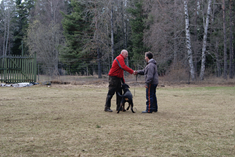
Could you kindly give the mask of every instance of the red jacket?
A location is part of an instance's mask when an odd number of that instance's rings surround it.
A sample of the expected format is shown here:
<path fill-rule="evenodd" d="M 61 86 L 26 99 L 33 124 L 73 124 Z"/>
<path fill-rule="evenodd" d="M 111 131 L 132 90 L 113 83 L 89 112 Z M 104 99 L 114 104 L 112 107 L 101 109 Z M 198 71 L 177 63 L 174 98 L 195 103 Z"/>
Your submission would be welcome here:
<path fill-rule="evenodd" d="M 131 75 L 134 71 L 132 69 L 127 66 L 126 65 L 124 59 L 124 58 L 120 53 L 120 55 L 116 57 L 117 58 L 113 60 L 115 61 L 113 61 L 112 66 L 110 70 L 108 75 L 111 76 L 115 76 L 119 78 L 123 78 L 124 83 L 125 82 L 124 78 L 124 74 L 123 70 L 124 70 L 130 73 Z M 117 59 L 119 61 L 120 65 L 122 68 L 120 68 L 117 61 L 115 60 Z"/>

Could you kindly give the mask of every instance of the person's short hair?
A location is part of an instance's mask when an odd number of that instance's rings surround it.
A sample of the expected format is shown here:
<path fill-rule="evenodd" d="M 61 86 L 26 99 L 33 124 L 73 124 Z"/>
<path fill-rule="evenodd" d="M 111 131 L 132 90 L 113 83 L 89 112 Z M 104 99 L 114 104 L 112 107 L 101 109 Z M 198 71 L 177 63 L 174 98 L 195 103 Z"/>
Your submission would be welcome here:
<path fill-rule="evenodd" d="M 152 52 L 146 52 L 145 55 L 149 58 L 147 59 L 152 59 L 153 57 L 153 56 Z"/>
<path fill-rule="evenodd" d="M 127 50 L 123 49 L 121 52 L 122 55 L 124 52 L 129 52 Z"/>

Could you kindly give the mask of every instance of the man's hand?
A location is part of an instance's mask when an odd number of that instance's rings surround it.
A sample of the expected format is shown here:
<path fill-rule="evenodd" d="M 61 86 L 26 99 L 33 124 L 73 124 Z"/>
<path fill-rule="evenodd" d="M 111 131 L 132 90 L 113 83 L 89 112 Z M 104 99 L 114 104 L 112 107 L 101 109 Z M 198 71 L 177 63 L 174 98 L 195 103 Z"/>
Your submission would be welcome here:
<path fill-rule="evenodd" d="M 139 73 L 136 71 L 134 71 L 133 74 L 136 75 Z"/>

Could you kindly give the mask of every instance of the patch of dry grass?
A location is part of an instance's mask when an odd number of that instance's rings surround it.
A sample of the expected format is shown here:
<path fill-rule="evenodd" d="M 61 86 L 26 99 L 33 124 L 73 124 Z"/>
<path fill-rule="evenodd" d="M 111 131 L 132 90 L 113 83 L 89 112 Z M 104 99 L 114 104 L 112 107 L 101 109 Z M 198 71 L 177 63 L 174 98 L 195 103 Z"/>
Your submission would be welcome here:
<path fill-rule="evenodd" d="M 174 87 L 160 88 L 157 90 L 157 94 L 159 106 L 159 112 L 150 114 L 142 114 L 141 111 L 145 110 L 145 89 L 141 87 L 131 87 L 131 91 L 134 96 L 134 107 L 137 113 L 133 114 L 131 111 L 116 113 L 117 112 L 107 113 L 103 111 L 107 91 L 107 87 L 99 86 L 83 86 L 62 85 L 53 87 L 41 86 L 36 86 L 24 88 L 11 88 L 1 87 L 0 90 L 1 95 L 0 100 L 0 156 L 74 156 L 80 156 L 89 157 L 98 156 L 127 157 L 131 156 L 135 157 L 176 156 L 235 156 L 235 136 L 234 132 L 235 110 L 235 87 Z M 115 110 L 115 96 L 112 100 L 112 109 Z"/>

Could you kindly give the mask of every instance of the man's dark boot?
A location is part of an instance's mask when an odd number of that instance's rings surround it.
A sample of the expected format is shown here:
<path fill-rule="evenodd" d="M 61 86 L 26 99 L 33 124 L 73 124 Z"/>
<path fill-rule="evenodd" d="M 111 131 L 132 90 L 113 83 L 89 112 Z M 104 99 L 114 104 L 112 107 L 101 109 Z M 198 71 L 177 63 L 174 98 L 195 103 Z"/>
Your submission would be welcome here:
<path fill-rule="evenodd" d="M 106 108 L 106 106 L 104 110 L 106 112 L 113 112 L 110 108 Z"/>
<path fill-rule="evenodd" d="M 158 108 L 153 108 L 152 112 L 153 111 L 154 112 L 158 112 Z"/>
<path fill-rule="evenodd" d="M 111 100 L 112 96 L 111 95 L 107 95 L 105 107 L 104 111 L 109 112 L 113 112 L 110 108 L 111 104 Z"/>

